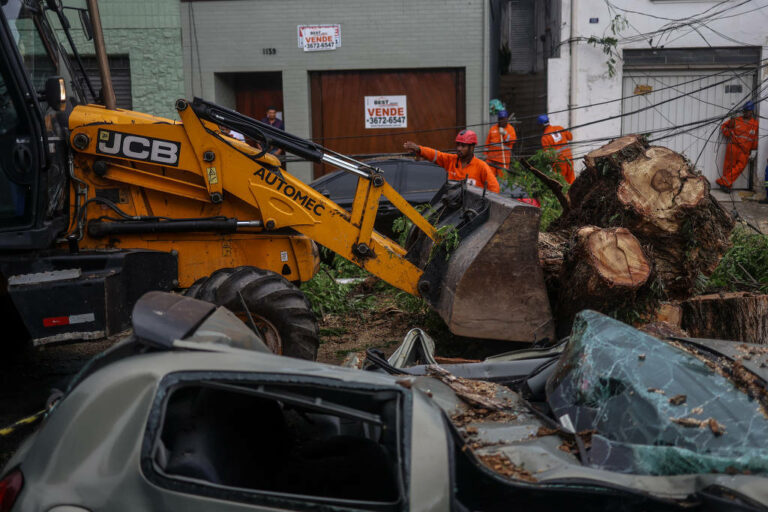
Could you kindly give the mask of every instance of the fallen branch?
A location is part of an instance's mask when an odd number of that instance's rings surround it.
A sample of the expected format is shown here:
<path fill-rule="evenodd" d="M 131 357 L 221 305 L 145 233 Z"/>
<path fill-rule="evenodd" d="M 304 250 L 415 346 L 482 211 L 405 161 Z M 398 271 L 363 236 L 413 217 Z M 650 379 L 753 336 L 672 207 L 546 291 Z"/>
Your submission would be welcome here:
<path fill-rule="evenodd" d="M 563 193 L 561 184 L 556 180 L 550 177 L 530 164 L 526 159 L 521 159 L 522 164 L 550 189 L 554 194 L 565 212 L 569 211 L 571 207 L 569 198 Z"/>

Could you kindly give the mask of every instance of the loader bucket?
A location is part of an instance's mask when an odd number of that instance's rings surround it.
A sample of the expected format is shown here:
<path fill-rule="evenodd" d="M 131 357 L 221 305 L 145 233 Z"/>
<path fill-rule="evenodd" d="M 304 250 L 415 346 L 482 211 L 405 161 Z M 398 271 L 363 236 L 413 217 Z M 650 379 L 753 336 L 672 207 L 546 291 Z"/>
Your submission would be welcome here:
<path fill-rule="evenodd" d="M 459 183 L 449 182 L 432 201 L 433 217 L 438 217 L 437 227 L 450 225 L 456 228 L 461 243 L 453 250 L 445 250 L 445 244 L 434 246 L 431 240 L 422 234 L 418 235 L 410 246 L 408 257 L 425 271 L 418 287 L 421 294 L 443 319 L 453 334 L 467 337 L 522 342 L 532 342 L 554 339 L 555 331 L 542 270 L 538 258 L 539 208 L 493 193 L 483 194 L 482 190 Z"/>

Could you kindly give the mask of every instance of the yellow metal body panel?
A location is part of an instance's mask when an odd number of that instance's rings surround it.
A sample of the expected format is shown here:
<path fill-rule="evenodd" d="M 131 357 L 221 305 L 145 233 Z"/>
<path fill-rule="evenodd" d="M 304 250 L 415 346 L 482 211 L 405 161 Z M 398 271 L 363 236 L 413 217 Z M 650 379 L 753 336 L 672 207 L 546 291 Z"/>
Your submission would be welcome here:
<path fill-rule="evenodd" d="M 317 271 L 318 261 L 314 240 L 397 287 L 415 295 L 422 271 L 404 258 L 405 250 L 393 241 L 372 230 L 382 193 L 431 238 L 435 237 L 434 228 L 387 184 L 377 187 L 367 178 L 360 179 L 352 215 L 304 183 L 279 168 L 279 161 L 268 153 L 253 161 L 259 150 L 221 134 L 216 126 L 200 119 L 190 107 L 180 110 L 181 123 L 137 113 L 90 105 L 76 107 L 70 116 L 71 142 L 76 151 L 74 175 L 88 185 L 88 199 L 95 197 L 97 189 L 118 189 L 122 203 L 118 205 L 127 215 L 190 219 L 221 216 L 246 221 L 261 221 L 263 227 L 227 234 L 176 233 L 159 235 L 133 234 L 94 239 L 86 233 L 80 244 L 82 248 L 146 248 L 179 252 L 179 281 L 182 288 L 220 268 L 252 264 L 284 275 L 285 265 L 290 269 L 289 280 L 306 281 Z M 104 216 L 117 217 L 108 206 L 92 202 L 87 205 L 87 220 Z M 370 257 L 357 257 L 354 248 L 361 242 L 368 245 Z M 71 190 L 73 228 L 75 224 L 75 188 Z M 223 201 L 215 203 L 211 197 L 221 193 Z M 93 170 L 99 161 L 99 174 Z"/>

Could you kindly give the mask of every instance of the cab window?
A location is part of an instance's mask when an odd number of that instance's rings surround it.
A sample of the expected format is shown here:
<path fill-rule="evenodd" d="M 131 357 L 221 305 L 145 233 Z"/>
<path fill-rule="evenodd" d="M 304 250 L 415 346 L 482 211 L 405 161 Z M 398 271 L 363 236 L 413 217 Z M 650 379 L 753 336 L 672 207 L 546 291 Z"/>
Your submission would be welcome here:
<path fill-rule="evenodd" d="M 23 0 L 8 0 L 2 8 L 11 32 L 11 37 L 15 43 L 23 60 L 24 66 L 28 73 L 36 90 L 41 90 L 49 77 L 58 75 L 58 71 L 52 48 L 46 45 L 45 41 L 41 36 L 40 27 L 31 14 L 38 8 L 27 5 Z"/>

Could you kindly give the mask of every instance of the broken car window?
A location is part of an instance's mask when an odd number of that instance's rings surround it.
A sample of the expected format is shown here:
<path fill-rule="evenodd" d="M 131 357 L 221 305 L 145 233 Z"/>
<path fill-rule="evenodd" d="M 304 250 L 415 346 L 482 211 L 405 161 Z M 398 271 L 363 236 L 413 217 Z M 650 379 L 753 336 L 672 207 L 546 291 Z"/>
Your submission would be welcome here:
<path fill-rule="evenodd" d="M 768 417 L 765 404 L 751 393 L 745 393 L 729 375 L 729 369 L 719 369 L 716 364 L 602 315 L 587 311 L 580 314 L 574 326 L 570 341 L 547 385 L 547 399 L 554 416 L 566 430 L 591 433 L 591 444 L 585 454 L 587 466 L 619 472 L 650 475 L 669 475 L 699 473 L 768 472 Z"/>
<path fill-rule="evenodd" d="M 338 500 L 377 504 L 376 509 L 395 507 L 402 501 L 403 483 L 401 468 L 400 415 L 400 392 L 387 390 L 377 391 L 340 390 L 320 386 L 233 382 L 206 380 L 176 388 L 167 401 L 162 428 L 154 453 L 154 464 L 161 475 L 188 481 L 283 496 L 287 498 L 332 502 Z"/>

